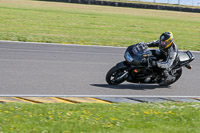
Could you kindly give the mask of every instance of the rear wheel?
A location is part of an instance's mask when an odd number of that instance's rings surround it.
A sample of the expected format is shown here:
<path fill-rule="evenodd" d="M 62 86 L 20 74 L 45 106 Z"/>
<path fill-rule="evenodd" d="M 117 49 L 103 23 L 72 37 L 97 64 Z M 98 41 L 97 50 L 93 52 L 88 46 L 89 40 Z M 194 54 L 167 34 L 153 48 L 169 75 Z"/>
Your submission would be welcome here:
<path fill-rule="evenodd" d="M 109 85 L 117 85 L 125 81 L 127 79 L 124 78 L 120 78 L 120 76 L 122 76 L 126 71 L 126 69 L 124 68 L 119 69 L 119 68 L 115 66 L 111 68 L 108 72 L 106 76 L 106 80 Z"/>
<path fill-rule="evenodd" d="M 181 68 L 177 70 L 176 70 L 175 74 L 174 72 L 175 80 L 167 83 L 166 86 L 170 85 L 174 83 L 181 77 L 182 73 L 182 68 Z"/>

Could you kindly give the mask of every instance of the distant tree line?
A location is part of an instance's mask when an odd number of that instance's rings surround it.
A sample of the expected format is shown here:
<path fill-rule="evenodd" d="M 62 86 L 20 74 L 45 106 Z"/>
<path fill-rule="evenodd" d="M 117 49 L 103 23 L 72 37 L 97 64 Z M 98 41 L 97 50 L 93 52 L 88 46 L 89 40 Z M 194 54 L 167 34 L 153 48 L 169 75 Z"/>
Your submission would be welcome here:
<path fill-rule="evenodd" d="M 40 0 L 43 1 L 48 1 L 63 2 L 72 3 L 89 4 L 96 5 L 113 6 L 122 7 L 139 8 L 150 9 L 167 10 L 179 11 L 188 12 L 193 12 L 200 13 L 200 9 L 194 8 L 179 7 L 173 6 L 156 5 L 143 4 L 135 3 L 128 3 L 118 2 L 106 1 L 90 0 Z"/>

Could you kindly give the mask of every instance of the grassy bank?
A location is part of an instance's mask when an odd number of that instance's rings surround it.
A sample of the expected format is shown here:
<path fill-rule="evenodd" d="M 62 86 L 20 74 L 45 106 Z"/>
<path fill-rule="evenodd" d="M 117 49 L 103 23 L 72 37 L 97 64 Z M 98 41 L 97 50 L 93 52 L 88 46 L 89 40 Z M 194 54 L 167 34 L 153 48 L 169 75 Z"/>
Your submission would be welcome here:
<path fill-rule="evenodd" d="M 192 13 L 169 11 L 165 11 L 141 9 L 111 7 L 88 5 L 72 4 L 57 2 L 49 2 L 33 0 L 1 0 L 0 5 L 0 40 L 27 41 L 39 42 L 71 43 L 76 44 L 99 45 L 126 46 L 142 41 L 148 42 L 157 39 L 163 31 L 172 31 L 174 34 L 175 42 L 179 47 L 181 49 L 200 50 L 200 38 L 199 40 L 200 32 L 200 13 Z"/>
<path fill-rule="evenodd" d="M 124 132 L 128 133 L 137 132 L 146 132 L 150 133 L 161 132 L 169 133 L 174 132 L 179 133 L 177 132 L 183 133 L 190 132 L 195 133 L 199 132 L 200 128 L 199 126 L 200 122 L 200 103 L 174 103 L 166 102 L 168 103 L 150 104 L 146 104 L 144 103 L 138 104 L 77 104 L 73 105 L 69 104 L 26 104 L 14 103 L 0 104 L 0 132 L 24 132 L 28 133 L 49 132 L 64 132 L 82 133 L 89 132 L 103 132 L 116 133 Z"/>

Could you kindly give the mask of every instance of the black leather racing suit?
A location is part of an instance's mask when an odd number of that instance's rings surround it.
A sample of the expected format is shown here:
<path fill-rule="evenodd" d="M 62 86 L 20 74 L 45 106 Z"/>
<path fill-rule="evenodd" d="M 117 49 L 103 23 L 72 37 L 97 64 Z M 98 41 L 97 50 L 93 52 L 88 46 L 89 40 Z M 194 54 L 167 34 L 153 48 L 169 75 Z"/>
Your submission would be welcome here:
<path fill-rule="evenodd" d="M 173 67 L 177 64 L 179 59 L 178 54 L 178 49 L 175 43 L 173 42 L 172 41 L 172 45 L 169 47 L 165 49 L 161 49 L 159 46 L 159 40 L 156 40 L 151 42 L 145 43 L 148 47 L 159 47 L 160 51 L 160 56 L 162 56 L 163 60 L 161 61 L 157 61 L 156 63 L 158 67 L 168 71 L 170 71 L 172 68 Z"/>

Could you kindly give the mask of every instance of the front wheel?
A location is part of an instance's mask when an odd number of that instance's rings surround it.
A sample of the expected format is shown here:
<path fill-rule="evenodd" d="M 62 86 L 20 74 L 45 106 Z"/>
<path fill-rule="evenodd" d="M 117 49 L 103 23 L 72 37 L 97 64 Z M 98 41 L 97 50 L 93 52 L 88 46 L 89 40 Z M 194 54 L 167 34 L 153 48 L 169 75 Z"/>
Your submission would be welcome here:
<path fill-rule="evenodd" d="M 125 74 L 126 70 L 125 68 L 119 68 L 116 66 L 115 66 L 111 68 L 108 72 L 106 76 L 106 80 L 109 85 L 117 85 L 125 81 L 127 79 L 122 75 Z M 124 77 L 121 77 L 122 76 Z"/>

